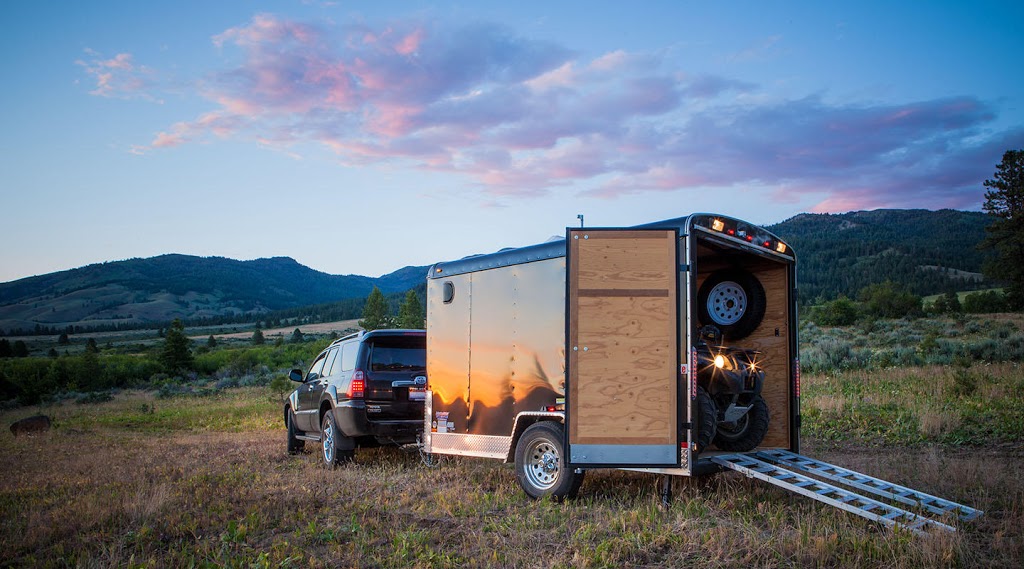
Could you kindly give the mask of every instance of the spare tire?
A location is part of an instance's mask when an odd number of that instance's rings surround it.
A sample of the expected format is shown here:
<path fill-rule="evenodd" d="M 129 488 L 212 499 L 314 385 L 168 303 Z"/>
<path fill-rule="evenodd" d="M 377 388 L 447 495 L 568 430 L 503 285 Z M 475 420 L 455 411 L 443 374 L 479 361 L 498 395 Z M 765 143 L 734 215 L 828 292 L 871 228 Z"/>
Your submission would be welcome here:
<path fill-rule="evenodd" d="M 759 280 L 753 274 L 736 268 L 713 272 L 703 283 L 698 293 L 698 316 L 703 325 L 713 325 L 719 328 L 727 341 L 734 341 L 747 337 L 761 324 L 765 313 L 766 303 L 765 291 Z"/>

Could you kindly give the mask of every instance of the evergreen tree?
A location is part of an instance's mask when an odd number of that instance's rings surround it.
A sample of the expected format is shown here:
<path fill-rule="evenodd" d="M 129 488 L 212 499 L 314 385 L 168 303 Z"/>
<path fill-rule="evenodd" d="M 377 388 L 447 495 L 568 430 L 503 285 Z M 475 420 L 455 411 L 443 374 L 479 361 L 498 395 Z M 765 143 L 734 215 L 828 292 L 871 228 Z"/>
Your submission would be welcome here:
<path fill-rule="evenodd" d="M 263 333 L 258 327 L 254 332 L 252 336 L 252 341 L 254 345 L 262 345 L 265 343 L 265 339 Z"/>
<path fill-rule="evenodd" d="M 176 318 L 166 331 L 164 345 L 160 357 L 160 361 L 170 373 L 179 373 L 191 370 L 193 365 L 193 357 L 190 347 L 191 341 L 186 335 L 183 323 Z"/>
<path fill-rule="evenodd" d="M 50 349 L 47 355 L 51 358 L 55 358 L 59 357 L 59 353 L 57 352 L 55 348 L 50 348 Z"/>
<path fill-rule="evenodd" d="M 70 341 L 69 337 L 67 333 L 62 333 L 58 338 L 58 345 L 69 345 Z"/>
<path fill-rule="evenodd" d="M 962 312 L 962 307 L 957 292 L 949 291 L 943 295 L 944 304 L 946 313 L 955 314 Z"/>
<path fill-rule="evenodd" d="M 404 302 L 399 308 L 398 323 L 398 328 L 415 329 L 419 329 L 424 327 L 424 311 L 417 295 L 414 290 L 409 290 L 406 295 Z"/>
<path fill-rule="evenodd" d="M 9 358 L 14 356 L 13 350 L 10 341 L 5 338 L 0 340 L 0 358 Z"/>
<path fill-rule="evenodd" d="M 996 218 L 987 229 L 988 235 L 981 247 L 995 249 L 999 255 L 997 259 L 985 265 L 985 275 L 1008 281 L 1006 289 L 1006 302 L 1012 310 L 1024 310 L 1024 150 L 1009 150 L 1004 153 L 1002 161 L 997 167 L 993 178 L 985 181 L 984 186 L 990 189 L 985 194 L 986 200 L 982 209 Z"/>
<path fill-rule="evenodd" d="M 300 343 L 304 341 L 304 335 L 298 327 L 292 333 L 290 341 L 293 343 Z"/>
<path fill-rule="evenodd" d="M 390 328 L 390 318 L 388 314 L 387 302 L 382 292 L 375 286 L 367 299 L 363 312 L 363 319 L 358 322 L 358 325 L 367 331 L 386 328 Z"/>
<path fill-rule="evenodd" d="M 27 345 L 23 340 L 17 340 L 13 345 L 12 353 L 14 357 L 28 357 L 29 353 Z"/>
<path fill-rule="evenodd" d="M 86 345 L 85 351 L 88 353 L 96 354 L 100 352 L 96 340 L 93 338 L 89 338 Z"/>
<path fill-rule="evenodd" d="M 207 343 L 206 342 L 207 347 L 212 349 L 212 348 L 216 347 L 217 343 L 217 342 L 215 338 L 212 334 L 208 336 Z"/>

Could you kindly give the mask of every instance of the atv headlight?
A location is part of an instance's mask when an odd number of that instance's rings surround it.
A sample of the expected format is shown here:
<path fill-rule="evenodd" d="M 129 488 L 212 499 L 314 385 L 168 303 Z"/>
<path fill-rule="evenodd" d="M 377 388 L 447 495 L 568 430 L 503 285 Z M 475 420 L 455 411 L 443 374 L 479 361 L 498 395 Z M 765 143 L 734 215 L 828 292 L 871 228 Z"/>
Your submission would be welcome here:
<path fill-rule="evenodd" d="M 722 369 L 726 366 L 726 360 L 724 356 L 720 355 L 716 355 L 714 359 L 714 364 L 717 368 Z"/>

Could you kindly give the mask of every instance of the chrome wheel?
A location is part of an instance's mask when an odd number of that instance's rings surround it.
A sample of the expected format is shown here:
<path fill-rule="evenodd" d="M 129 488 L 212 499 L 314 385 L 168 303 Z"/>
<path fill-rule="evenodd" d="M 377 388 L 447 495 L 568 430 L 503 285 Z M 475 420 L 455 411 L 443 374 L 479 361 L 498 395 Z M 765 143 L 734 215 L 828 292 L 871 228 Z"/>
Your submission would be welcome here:
<path fill-rule="evenodd" d="M 738 283 L 731 281 L 723 281 L 712 288 L 708 296 L 706 304 L 708 313 L 717 325 L 728 325 L 736 323 L 743 317 L 747 307 L 747 297 L 745 291 Z"/>
<path fill-rule="evenodd" d="M 527 459 L 525 467 L 525 475 L 528 482 L 539 490 L 547 490 L 553 487 L 558 480 L 559 468 L 559 459 L 558 450 L 552 442 L 544 438 L 540 438 L 532 443 L 527 450 Z"/>
<path fill-rule="evenodd" d="M 325 463 L 329 465 L 334 465 L 335 445 L 335 437 L 333 423 L 329 418 L 325 418 L 324 424 L 323 441 L 323 454 Z"/>

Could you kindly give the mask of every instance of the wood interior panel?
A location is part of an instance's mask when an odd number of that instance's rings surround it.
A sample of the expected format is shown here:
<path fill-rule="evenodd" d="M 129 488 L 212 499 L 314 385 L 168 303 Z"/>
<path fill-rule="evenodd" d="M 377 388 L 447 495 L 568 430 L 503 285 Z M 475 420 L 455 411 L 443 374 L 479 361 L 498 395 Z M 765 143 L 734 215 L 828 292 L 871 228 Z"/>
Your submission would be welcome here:
<path fill-rule="evenodd" d="M 599 231 L 586 233 L 589 238 L 570 239 L 571 254 L 569 295 L 570 309 L 570 360 L 569 407 L 571 444 L 674 444 L 677 419 L 677 274 L 674 231 Z"/>

